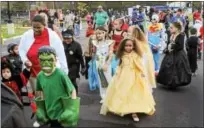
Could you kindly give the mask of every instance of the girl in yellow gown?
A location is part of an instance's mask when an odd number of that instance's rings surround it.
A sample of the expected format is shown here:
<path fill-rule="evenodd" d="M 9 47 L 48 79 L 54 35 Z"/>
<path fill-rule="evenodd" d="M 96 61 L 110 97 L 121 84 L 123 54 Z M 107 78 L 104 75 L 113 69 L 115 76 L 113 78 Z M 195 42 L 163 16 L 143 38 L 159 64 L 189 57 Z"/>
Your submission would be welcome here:
<path fill-rule="evenodd" d="M 130 26 L 128 30 L 128 35 L 130 36 L 134 39 L 135 39 L 138 44 L 142 50 L 143 54 L 143 60 L 145 67 L 145 71 L 146 75 L 145 73 L 148 83 L 148 84 L 150 87 L 150 88 L 152 92 L 152 88 L 156 88 L 156 82 L 154 66 L 154 61 L 152 53 L 146 37 L 145 35 L 139 27 L 135 26 Z"/>
<path fill-rule="evenodd" d="M 142 57 L 142 53 L 135 40 L 129 39 L 124 39 L 121 43 L 119 47 L 118 51 L 116 55 L 117 58 L 120 59 L 120 63 L 118 66 L 116 73 L 112 79 L 108 87 L 104 102 L 101 108 L 100 114 L 105 115 L 108 113 L 106 112 L 111 112 L 121 116 L 123 116 L 127 114 L 132 114 L 134 121 L 139 121 L 139 119 L 136 113 L 145 113 L 151 115 L 155 112 L 155 103 L 151 92 L 149 89 L 148 84 L 146 81 L 145 71 L 144 69 Z"/>

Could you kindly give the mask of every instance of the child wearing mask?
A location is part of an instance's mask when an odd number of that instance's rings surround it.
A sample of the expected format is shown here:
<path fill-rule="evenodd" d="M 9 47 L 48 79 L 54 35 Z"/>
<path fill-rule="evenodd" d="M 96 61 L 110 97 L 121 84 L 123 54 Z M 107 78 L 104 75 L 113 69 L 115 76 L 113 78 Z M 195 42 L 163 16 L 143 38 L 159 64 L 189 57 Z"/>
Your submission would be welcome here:
<path fill-rule="evenodd" d="M 54 48 L 48 46 L 44 46 L 40 48 L 38 52 L 38 56 L 40 61 L 41 71 L 38 75 L 37 78 L 36 95 L 36 99 L 35 99 L 37 106 L 36 116 L 38 121 L 41 123 L 47 123 L 51 124 L 51 127 L 70 127 L 75 126 L 77 125 L 79 110 L 80 99 L 76 97 L 76 91 L 72 83 L 69 78 L 63 71 L 56 67 L 57 58 L 56 57 L 56 52 Z"/>

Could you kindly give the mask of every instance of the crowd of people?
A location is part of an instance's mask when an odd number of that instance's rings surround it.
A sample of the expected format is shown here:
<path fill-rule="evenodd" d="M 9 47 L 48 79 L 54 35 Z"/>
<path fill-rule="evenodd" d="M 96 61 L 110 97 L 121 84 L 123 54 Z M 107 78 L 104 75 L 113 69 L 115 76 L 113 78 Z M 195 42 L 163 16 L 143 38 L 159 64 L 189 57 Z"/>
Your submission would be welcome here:
<path fill-rule="evenodd" d="M 18 97 L 23 103 L 21 88 L 27 86 L 28 80 L 32 88 L 32 92 L 28 92 L 28 96 L 33 99 L 30 105 L 37 120 L 34 124 L 35 128 L 43 124 L 49 124 L 53 127 L 69 127 L 76 126 L 79 118 L 80 99 L 78 96 L 78 86 L 76 80 L 81 75 L 88 79 L 89 88 L 92 92 L 98 88 L 101 96 L 101 107 L 100 114 L 105 115 L 110 112 L 120 116 L 131 114 L 134 121 L 139 122 L 138 113 L 144 113 L 152 116 L 156 111 L 155 106 L 156 104 L 152 93 L 157 83 L 174 89 L 180 86 L 190 85 L 192 76 L 196 76 L 196 71 L 198 68 L 197 59 L 201 59 L 204 31 L 202 24 L 203 18 L 197 11 L 194 15 L 195 24 L 190 28 L 188 19 L 184 15 L 183 10 L 179 8 L 174 15 L 171 9 L 166 10 L 165 12 L 152 9 L 150 11 L 148 19 L 143 8 L 133 8 L 132 17 L 128 16 L 118 16 L 114 18 L 104 11 L 102 6 L 98 6 L 96 14 L 88 13 L 86 17 L 87 27 L 86 37 L 89 39 L 84 50 L 74 37 L 79 38 L 81 19 L 78 13 L 74 14 L 68 10 L 66 16 L 59 15 L 60 26 L 64 30 L 60 30 L 54 22 L 55 18 L 49 14 L 47 10 L 41 10 L 32 20 L 32 28 L 24 33 L 19 44 L 12 43 L 8 45 L 8 49 L 9 55 L 2 57 L 1 62 L 1 68 L 2 84 L 10 88 Z M 164 57 L 160 66 L 161 57 L 164 53 Z"/>

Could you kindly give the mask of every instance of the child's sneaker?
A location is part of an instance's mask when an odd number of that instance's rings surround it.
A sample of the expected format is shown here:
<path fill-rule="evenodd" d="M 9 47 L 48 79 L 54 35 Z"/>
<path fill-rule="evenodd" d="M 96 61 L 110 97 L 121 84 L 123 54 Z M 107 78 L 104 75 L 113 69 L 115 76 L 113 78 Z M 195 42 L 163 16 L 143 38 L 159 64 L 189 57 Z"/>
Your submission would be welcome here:
<path fill-rule="evenodd" d="M 40 127 L 40 125 L 36 120 L 33 124 L 33 127 Z"/>

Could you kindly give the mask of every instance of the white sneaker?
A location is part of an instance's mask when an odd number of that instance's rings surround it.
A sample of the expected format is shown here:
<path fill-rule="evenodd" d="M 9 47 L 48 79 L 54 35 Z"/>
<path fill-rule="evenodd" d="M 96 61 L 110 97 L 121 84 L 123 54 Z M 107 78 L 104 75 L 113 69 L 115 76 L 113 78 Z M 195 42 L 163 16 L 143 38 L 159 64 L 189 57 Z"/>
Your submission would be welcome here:
<path fill-rule="evenodd" d="M 102 104 L 103 104 L 104 100 L 103 99 L 99 102 Z"/>
<path fill-rule="evenodd" d="M 33 124 L 33 127 L 40 127 L 40 125 L 36 120 Z"/>
<path fill-rule="evenodd" d="M 133 114 L 132 117 L 135 122 L 139 122 L 139 119 L 137 115 L 135 114 Z"/>

